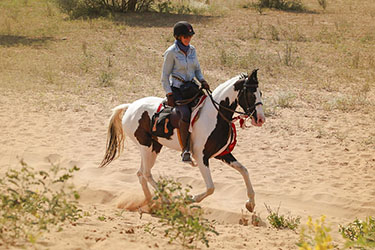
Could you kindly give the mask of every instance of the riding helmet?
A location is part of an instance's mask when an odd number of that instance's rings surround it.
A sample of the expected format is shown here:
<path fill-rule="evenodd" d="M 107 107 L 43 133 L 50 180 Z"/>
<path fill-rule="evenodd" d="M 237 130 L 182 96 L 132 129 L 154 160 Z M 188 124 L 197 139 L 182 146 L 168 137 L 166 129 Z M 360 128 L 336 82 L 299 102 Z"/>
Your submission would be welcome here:
<path fill-rule="evenodd" d="M 191 36 L 195 34 L 194 30 L 193 29 L 192 25 L 185 21 L 178 21 L 174 26 L 174 37 L 176 38 L 182 35 L 187 36 Z"/>

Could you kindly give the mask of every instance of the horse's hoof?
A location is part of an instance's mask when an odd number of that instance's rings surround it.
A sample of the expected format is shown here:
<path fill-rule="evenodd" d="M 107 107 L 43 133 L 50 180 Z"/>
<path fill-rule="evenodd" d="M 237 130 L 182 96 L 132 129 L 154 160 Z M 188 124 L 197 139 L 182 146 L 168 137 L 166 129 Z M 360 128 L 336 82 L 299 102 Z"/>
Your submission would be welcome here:
<path fill-rule="evenodd" d="M 249 212 L 253 212 L 254 210 L 255 205 L 254 202 L 253 202 L 249 200 L 249 201 L 246 202 L 246 207 Z"/>

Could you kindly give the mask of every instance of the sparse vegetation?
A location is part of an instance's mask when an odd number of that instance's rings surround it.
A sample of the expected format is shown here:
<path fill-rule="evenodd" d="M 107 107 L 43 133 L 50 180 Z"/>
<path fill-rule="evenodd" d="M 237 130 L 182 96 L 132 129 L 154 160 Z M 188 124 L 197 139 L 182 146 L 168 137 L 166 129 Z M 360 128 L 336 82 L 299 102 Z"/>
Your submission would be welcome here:
<path fill-rule="evenodd" d="M 280 41 L 279 32 L 275 26 L 273 25 L 271 25 L 270 28 L 271 39 L 275 41 Z"/>
<path fill-rule="evenodd" d="M 324 250 L 333 249 L 334 247 L 330 233 L 331 229 L 325 225 L 325 216 L 322 216 L 319 221 L 318 219 L 313 223 L 312 217 L 308 216 L 307 227 L 301 227 L 300 238 L 299 242 L 297 244 L 300 250 L 310 250 L 315 249 Z"/>
<path fill-rule="evenodd" d="M 339 230 L 343 237 L 347 240 L 346 245 L 347 247 L 351 247 L 361 249 L 375 249 L 375 218 L 370 216 L 364 221 L 357 219 L 345 226 L 340 225 L 340 229 Z"/>
<path fill-rule="evenodd" d="M 294 101 L 295 101 L 297 97 L 296 94 L 293 93 L 288 91 L 286 91 L 278 94 L 279 95 L 275 98 L 275 102 L 274 100 L 276 106 L 282 108 L 292 108 L 294 105 Z"/>
<path fill-rule="evenodd" d="M 296 51 L 296 48 L 291 45 L 292 44 L 287 43 L 286 42 L 284 51 L 281 53 L 278 52 L 278 54 L 280 62 L 286 66 L 294 66 L 299 58 L 299 57 L 295 55 Z"/>
<path fill-rule="evenodd" d="M 203 218 L 203 211 L 201 207 L 193 204 L 189 193 L 191 188 L 190 186 L 182 187 L 182 184 L 177 182 L 172 179 L 162 178 L 157 182 L 158 190 L 157 189 L 154 198 L 155 206 L 152 212 L 160 218 L 160 223 L 163 225 L 165 236 L 168 237 L 170 242 L 177 240 L 185 247 L 196 247 L 198 242 L 202 243 L 207 247 L 209 247 L 209 234 L 219 235 L 217 231 L 216 231 L 214 226 L 215 222 Z M 145 231 L 154 234 L 154 227 L 149 224 L 145 225 Z"/>
<path fill-rule="evenodd" d="M 326 10 L 327 6 L 327 0 L 318 0 L 319 5 L 324 9 L 322 10 Z"/>
<path fill-rule="evenodd" d="M 69 169 L 64 169 L 52 164 L 51 171 L 36 171 L 21 160 L 21 164 L 22 168 L 20 170 L 10 169 L 0 181 L 0 241 L 7 245 L 20 244 L 20 240 L 24 242 L 35 243 L 41 235 L 45 232 L 53 229 L 58 231 L 62 230 L 61 226 L 64 221 L 74 222 L 82 217 L 82 212 L 78 207 L 76 200 L 79 199 L 79 194 L 68 185 L 69 179 L 73 177 L 73 172 L 80 170 L 76 167 Z"/>
<path fill-rule="evenodd" d="M 300 223 L 300 217 L 296 217 L 290 216 L 280 215 L 279 212 L 280 206 L 278 207 L 276 211 L 275 211 L 269 206 L 265 204 L 265 206 L 269 214 L 267 218 L 272 227 L 279 229 L 287 229 L 296 230 Z"/>

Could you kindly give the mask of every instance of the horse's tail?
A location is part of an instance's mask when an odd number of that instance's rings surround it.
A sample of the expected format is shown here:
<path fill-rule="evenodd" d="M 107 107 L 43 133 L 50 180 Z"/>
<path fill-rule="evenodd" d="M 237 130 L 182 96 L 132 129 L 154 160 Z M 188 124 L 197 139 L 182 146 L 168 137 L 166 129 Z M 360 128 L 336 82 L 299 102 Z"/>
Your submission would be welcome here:
<path fill-rule="evenodd" d="M 104 167 L 111 163 L 114 159 L 118 158 L 123 150 L 124 146 L 125 135 L 123 130 L 122 123 L 122 119 L 124 112 L 131 104 L 123 104 L 116 107 L 111 111 L 113 111 L 112 115 L 110 119 L 107 137 L 107 142 L 106 151 L 103 159 L 99 167 Z"/>

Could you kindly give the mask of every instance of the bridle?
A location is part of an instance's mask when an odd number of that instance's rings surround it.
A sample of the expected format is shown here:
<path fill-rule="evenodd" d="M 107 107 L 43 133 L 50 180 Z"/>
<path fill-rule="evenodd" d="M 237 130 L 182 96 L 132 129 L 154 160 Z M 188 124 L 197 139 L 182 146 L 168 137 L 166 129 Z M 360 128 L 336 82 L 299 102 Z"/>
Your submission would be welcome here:
<path fill-rule="evenodd" d="M 233 118 L 230 120 L 223 115 L 221 111 L 220 113 L 219 107 L 230 112 L 239 114 L 241 116 L 248 118 L 252 118 L 255 112 L 255 108 L 259 105 L 263 105 L 263 103 L 261 102 L 257 102 L 253 105 L 250 106 L 249 102 L 248 104 L 247 93 L 250 88 L 258 88 L 258 84 L 249 84 L 247 81 L 247 77 L 243 86 L 243 87 L 240 91 L 236 99 L 236 100 L 239 104 L 239 99 L 242 95 L 246 95 L 244 96 L 245 102 L 245 112 L 237 111 L 233 109 L 227 107 L 219 103 L 213 99 L 211 90 L 206 89 L 207 94 L 210 98 L 215 108 L 223 119 L 230 124 L 232 123 L 233 119 Z"/>

